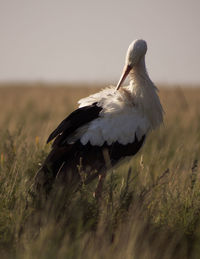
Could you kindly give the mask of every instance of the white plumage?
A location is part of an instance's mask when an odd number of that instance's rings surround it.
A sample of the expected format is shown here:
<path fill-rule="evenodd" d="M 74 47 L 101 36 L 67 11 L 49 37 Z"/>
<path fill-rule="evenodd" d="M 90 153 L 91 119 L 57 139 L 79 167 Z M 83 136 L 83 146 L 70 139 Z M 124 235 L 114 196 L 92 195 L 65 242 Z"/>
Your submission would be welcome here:
<path fill-rule="evenodd" d="M 117 141 L 121 144 L 125 145 L 131 143 L 135 140 L 135 133 L 139 141 L 142 136 L 148 132 L 151 127 L 149 120 L 142 114 L 128 94 L 128 90 L 124 91 L 116 91 L 114 87 L 111 87 L 104 90 L 97 94 L 92 95 L 79 101 L 80 107 L 90 105 L 95 102 L 98 102 L 98 105 L 103 108 L 99 115 L 99 118 L 96 119 L 89 123 L 87 128 L 85 128 L 85 132 L 82 132 L 82 135 L 80 139 L 82 144 L 84 145 L 90 142 L 91 145 L 95 145 L 102 146 L 105 142 L 109 145 Z"/>

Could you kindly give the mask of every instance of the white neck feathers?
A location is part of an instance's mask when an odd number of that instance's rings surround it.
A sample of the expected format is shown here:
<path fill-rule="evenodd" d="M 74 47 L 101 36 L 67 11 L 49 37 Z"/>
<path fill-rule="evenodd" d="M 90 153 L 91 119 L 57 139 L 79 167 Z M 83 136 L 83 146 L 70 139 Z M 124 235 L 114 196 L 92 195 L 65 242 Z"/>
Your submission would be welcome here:
<path fill-rule="evenodd" d="M 163 121 L 163 111 L 159 98 L 157 94 L 157 89 L 149 77 L 149 76 L 146 69 L 144 56 L 137 65 L 131 70 L 130 75 L 130 82 L 129 89 L 134 99 L 135 99 L 136 105 L 140 111 L 143 115 L 148 117 L 152 126 L 152 128 L 155 128 L 160 125 Z"/>

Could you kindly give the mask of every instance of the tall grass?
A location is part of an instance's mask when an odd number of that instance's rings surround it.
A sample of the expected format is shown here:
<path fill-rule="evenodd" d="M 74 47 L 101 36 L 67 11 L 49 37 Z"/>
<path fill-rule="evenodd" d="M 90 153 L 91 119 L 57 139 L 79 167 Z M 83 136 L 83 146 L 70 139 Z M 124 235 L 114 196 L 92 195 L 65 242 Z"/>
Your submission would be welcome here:
<path fill-rule="evenodd" d="M 30 189 L 35 175 L 40 165 L 49 151 L 51 146 L 45 144 L 45 140 L 50 132 L 57 124 L 61 120 L 75 108 L 78 99 L 97 90 L 88 88 L 42 87 L 10 87 L 0 88 L 0 107 L 1 111 L 0 122 L 1 127 L 0 156 L 0 246 L 1 258 L 119 258 L 200 258 L 200 179 L 199 166 L 200 144 L 200 89 L 162 89 L 160 95 L 165 111 L 165 125 L 149 135 L 143 148 L 136 156 L 123 162 L 107 174 L 101 199 L 95 199 L 93 194 L 97 185 L 97 180 L 75 192 L 55 186 L 54 190 L 47 202 L 38 204 L 30 194 Z"/>

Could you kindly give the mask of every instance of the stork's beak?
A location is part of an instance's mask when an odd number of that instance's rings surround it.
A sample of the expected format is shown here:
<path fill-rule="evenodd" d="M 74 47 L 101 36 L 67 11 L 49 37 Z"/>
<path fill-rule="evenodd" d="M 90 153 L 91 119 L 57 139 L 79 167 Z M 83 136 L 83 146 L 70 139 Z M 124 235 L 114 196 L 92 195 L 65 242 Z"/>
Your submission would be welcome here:
<path fill-rule="evenodd" d="M 120 87 L 128 75 L 131 69 L 131 66 L 129 65 L 125 65 L 124 70 L 123 68 L 123 72 L 118 83 L 116 87 L 116 90 L 119 90 Z"/>

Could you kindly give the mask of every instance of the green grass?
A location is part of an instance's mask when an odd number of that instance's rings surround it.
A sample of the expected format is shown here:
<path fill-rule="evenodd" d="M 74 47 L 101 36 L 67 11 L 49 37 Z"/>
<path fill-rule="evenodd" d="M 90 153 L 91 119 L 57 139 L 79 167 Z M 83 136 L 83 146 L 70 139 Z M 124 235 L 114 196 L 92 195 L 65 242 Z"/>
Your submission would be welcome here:
<path fill-rule="evenodd" d="M 199 167 L 200 145 L 200 90 L 194 89 L 181 90 L 177 87 L 173 90 L 163 89 L 160 94 L 165 111 L 165 125 L 149 135 L 143 148 L 136 156 L 110 171 L 107 176 L 101 200 L 97 201 L 93 196 L 97 184 L 97 180 L 89 185 L 83 187 L 77 192 L 70 192 L 55 186 L 50 198 L 45 204 L 37 202 L 30 194 L 30 188 L 33 183 L 35 175 L 40 165 L 50 150 L 50 146 L 45 144 L 45 140 L 50 132 L 57 124 L 61 120 L 76 107 L 76 102 L 80 97 L 88 95 L 96 89 L 34 87 L 8 87 L 0 89 L 0 107 L 1 111 L 0 124 L 1 128 L 0 135 L 0 251 L 1 258 L 90 258 L 95 259 L 106 258 L 143 258 L 154 259 L 167 258 L 200 258 L 200 176 Z"/>

